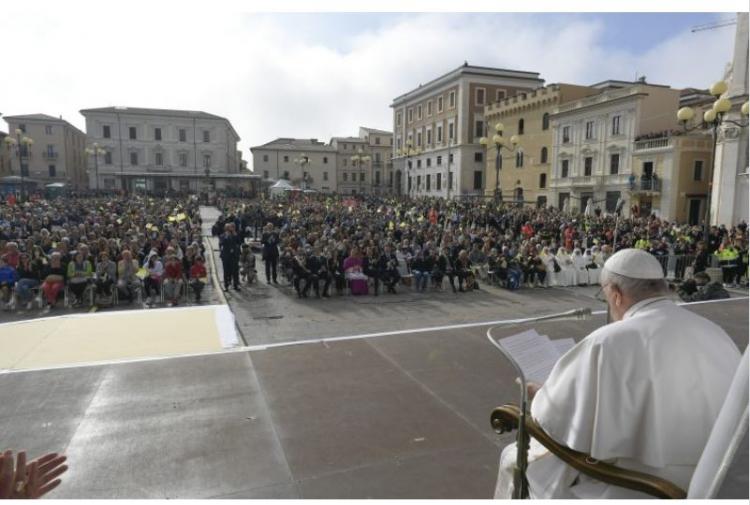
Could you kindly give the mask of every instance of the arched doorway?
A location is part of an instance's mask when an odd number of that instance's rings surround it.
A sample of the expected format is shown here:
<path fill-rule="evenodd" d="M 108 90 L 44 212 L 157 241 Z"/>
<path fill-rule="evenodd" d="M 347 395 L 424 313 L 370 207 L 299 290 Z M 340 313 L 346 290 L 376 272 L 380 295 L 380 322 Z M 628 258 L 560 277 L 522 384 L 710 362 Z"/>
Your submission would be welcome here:
<path fill-rule="evenodd" d="M 514 194 L 514 198 L 516 202 L 522 203 L 524 199 L 523 188 L 520 188 L 520 187 L 515 189 Z"/>

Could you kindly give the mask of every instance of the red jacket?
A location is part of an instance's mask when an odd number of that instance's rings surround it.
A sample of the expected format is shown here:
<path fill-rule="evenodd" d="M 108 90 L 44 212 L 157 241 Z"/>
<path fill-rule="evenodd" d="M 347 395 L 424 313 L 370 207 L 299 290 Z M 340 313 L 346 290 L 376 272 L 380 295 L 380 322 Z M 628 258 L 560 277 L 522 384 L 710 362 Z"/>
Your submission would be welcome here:
<path fill-rule="evenodd" d="M 166 263 L 165 270 L 165 278 L 180 279 L 182 276 L 182 267 L 181 263 L 177 262 Z"/>
<path fill-rule="evenodd" d="M 205 266 L 196 262 L 191 266 L 190 271 L 190 279 L 197 279 L 207 277 L 207 272 Z"/>

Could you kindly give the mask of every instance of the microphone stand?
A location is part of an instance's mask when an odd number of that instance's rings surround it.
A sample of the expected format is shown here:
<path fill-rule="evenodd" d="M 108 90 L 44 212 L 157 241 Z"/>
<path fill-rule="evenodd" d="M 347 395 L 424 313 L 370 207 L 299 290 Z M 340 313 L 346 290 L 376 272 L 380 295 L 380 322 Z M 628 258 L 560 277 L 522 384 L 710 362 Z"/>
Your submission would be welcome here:
<path fill-rule="evenodd" d="M 512 499 L 527 499 L 529 496 L 528 481 L 526 477 L 530 439 L 526 429 L 526 422 L 528 398 L 526 378 L 522 370 L 516 362 L 504 348 L 497 341 L 492 338 L 492 330 L 505 325 L 495 325 L 487 330 L 488 340 L 508 359 L 519 375 L 521 392 L 520 415 L 516 441 L 517 447 L 517 458 L 514 470 L 514 486 Z M 570 320 L 585 320 L 591 316 L 591 308 L 580 308 L 565 312 L 521 320 L 510 324 L 516 325 L 532 322 Z"/>

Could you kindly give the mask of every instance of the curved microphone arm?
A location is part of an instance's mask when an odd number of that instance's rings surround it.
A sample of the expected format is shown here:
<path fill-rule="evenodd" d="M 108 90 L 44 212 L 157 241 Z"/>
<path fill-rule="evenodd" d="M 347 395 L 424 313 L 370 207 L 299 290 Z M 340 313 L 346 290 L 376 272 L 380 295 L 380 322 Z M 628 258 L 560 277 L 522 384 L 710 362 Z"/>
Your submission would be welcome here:
<path fill-rule="evenodd" d="M 526 421 L 528 397 L 526 378 L 521 368 L 505 349 L 492 337 L 492 333 L 497 327 L 521 324 L 535 322 L 569 320 L 581 320 L 588 319 L 592 313 L 590 308 L 580 308 L 560 313 L 514 321 L 510 323 L 494 325 L 487 330 L 487 337 L 491 344 L 501 352 L 511 364 L 518 374 L 519 378 L 518 382 L 520 387 L 520 416 L 516 442 L 517 446 L 517 458 L 514 470 L 514 483 L 513 498 L 520 499 L 528 498 L 529 494 L 526 472 L 528 461 L 529 437 L 526 428 Z"/>

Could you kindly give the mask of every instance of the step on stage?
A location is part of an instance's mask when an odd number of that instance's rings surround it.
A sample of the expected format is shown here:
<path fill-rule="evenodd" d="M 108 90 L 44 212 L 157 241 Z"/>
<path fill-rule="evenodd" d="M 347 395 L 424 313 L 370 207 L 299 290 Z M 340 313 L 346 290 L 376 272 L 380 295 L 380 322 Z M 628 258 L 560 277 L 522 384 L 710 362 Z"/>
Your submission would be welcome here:
<path fill-rule="evenodd" d="M 208 310 L 192 323 L 175 321 L 144 337 L 137 327 L 161 325 L 159 320 L 180 310 L 148 311 L 145 324 L 136 313 L 125 313 L 126 319 L 105 320 L 108 316 L 88 316 L 78 323 L 100 330 L 75 352 L 69 349 L 82 327 L 68 320 L 61 329 L 38 320 L 40 331 L 24 329 L 24 322 L 0 326 L 0 425 L 0 439 L 5 446 L 28 450 L 32 457 L 47 451 L 66 452 L 70 468 L 52 498 L 491 498 L 494 489 L 499 451 L 514 435 L 496 436 L 488 424 L 492 407 L 517 399 L 512 369 L 485 338 L 486 325 L 382 335 L 369 338 L 335 339 L 264 348 L 245 348 L 232 341 L 227 320 Z M 747 298 L 687 306 L 724 327 L 742 351 L 748 345 L 748 313 Z M 581 337 L 604 323 L 601 314 L 588 321 L 565 321 L 535 325 L 552 338 Z M 748 498 L 747 442 L 737 459 L 720 496 Z M 173 339 L 175 334 L 199 334 L 165 344 L 158 338 Z M 8 334 L 19 335 L 21 342 L 10 344 Z"/>

